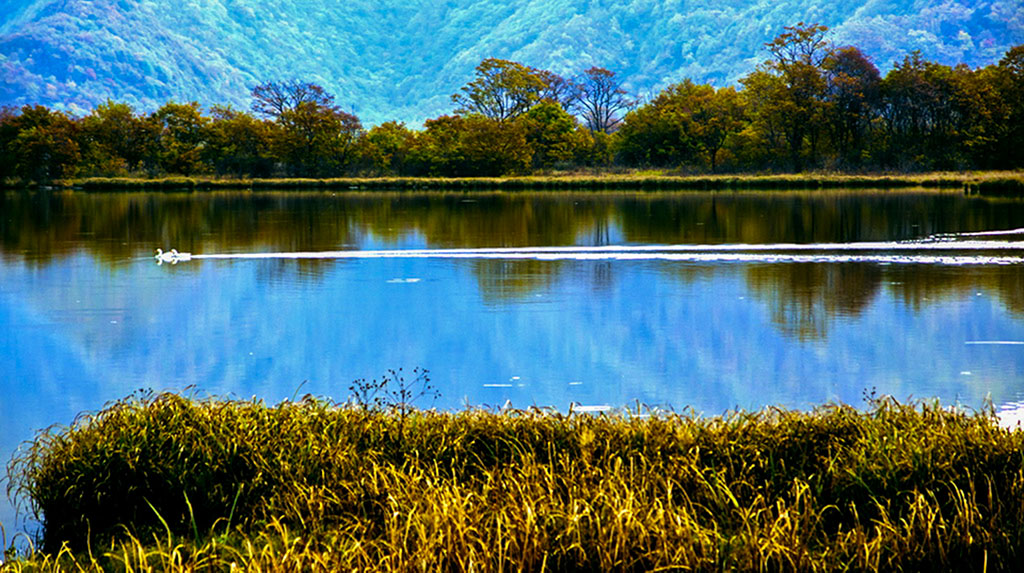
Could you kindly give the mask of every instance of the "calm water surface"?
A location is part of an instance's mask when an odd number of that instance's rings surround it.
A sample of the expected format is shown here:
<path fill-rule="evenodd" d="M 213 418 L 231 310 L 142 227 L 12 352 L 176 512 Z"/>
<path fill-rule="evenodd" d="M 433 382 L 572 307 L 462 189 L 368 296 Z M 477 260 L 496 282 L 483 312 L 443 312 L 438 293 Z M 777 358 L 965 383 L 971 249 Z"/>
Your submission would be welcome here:
<path fill-rule="evenodd" d="M 619 407 L 642 403 L 713 414 L 774 404 L 804 409 L 832 400 L 860 405 L 865 391 L 979 407 L 988 396 L 997 406 L 1024 400 L 1024 265 L 1013 261 L 1024 252 L 1012 247 L 1019 235 L 982 236 L 987 246 L 955 260 L 905 263 L 875 251 L 853 262 L 828 250 L 795 259 L 781 244 L 809 245 L 909 241 L 931 236 L 1024 228 L 1024 201 L 967 197 L 957 193 L 814 192 L 808 193 L 390 195 L 276 194 L 6 194 L 0 203 L 0 454 L 6 459 L 39 429 L 64 423 L 142 388 L 179 391 L 194 385 L 203 394 L 279 400 L 308 393 L 343 399 L 353 379 L 378 377 L 390 368 L 426 368 L 440 393 L 436 407 L 492 406 Z M 361 258 L 195 260 L 158 266 L 151 255 L 157 247 L 204 254 L 507 248 L 502 254 L 412 258 L 384 252 Z M 619 245 L 620 250 L 537 258 L 523 248 Z M 639 257 L 635 246 L 688 244 L 686 257 Z M 745 257 L 720 256 L 706 245 L 773 245 L 768 251 Z M 0 521 L 12 531 L 12 508 L 0 505 Z"/>

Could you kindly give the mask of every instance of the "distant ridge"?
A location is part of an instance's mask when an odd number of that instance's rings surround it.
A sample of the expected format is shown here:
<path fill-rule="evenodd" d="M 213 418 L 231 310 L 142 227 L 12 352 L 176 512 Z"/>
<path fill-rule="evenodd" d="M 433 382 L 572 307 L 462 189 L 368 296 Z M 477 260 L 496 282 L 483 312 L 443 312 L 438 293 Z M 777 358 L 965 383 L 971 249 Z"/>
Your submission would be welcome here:
<path fill-rule="evenodd" d="M 349 0 L 339 4 L 308 0 L 197 0 L 190 2 L 163 0 L 9 0 L 0 21 L 0 105 L 42 104 L 83 114 L 107 99 L 126 102 L 145 112 L 171 99 L 249 108 L 249 88 L 261 81 L 294 77 L 320 84 L 336 95 L 338 103 L 370 124 L 396 119 L 415 124 L 453 109 L 448 97 L 471 78 L 473 67 L 486 57 L 502 57 L 570 76 L 596 64 L 615 71 L 635 93 L 645 96 L 685 77 L 722 86 L 734 82 L 767 56 L 761 47 L 788 26 L 803 21 L 829 25 L 836 43 L 858 45 L 884 70 L 913 49 L 940 63 L 982 66 L 997 62 L 1009 47 L 1024 42 L 1024 4 L 1017 0 L 970 1 L 964 0 L 854 0 L 837 4 L 826 0 L 774 0 L 703 2 L 687 0 L 513 0 L 503 3 L 462 0 Z"/>

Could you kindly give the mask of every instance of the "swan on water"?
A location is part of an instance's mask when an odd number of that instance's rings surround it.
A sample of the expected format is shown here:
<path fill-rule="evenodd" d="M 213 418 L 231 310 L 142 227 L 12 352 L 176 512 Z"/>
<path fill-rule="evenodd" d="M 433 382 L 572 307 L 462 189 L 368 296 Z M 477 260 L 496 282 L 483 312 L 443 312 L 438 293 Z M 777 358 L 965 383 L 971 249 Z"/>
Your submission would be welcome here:
<path fill-rule="evenodd" d="M 167 263 L 176 264 L 181 261 L 186 261 L 191 260 L 192 254 L 187 252 L 182 253 L 172 248 L 170 252 L 164 252 L 161 248 L 157 248 L 155 258 L 159 264 Z"/>

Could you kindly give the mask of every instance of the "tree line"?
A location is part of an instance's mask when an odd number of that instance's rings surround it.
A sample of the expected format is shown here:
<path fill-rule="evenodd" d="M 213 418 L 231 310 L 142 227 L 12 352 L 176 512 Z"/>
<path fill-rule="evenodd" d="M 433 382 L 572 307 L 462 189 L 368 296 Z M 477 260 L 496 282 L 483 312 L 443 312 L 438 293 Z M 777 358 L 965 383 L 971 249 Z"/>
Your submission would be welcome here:
<path fill-rule="evenodd" d="M 836 46 L 828 40 L 826 26 L 802 23 L 788 28 L 765 47 L 770 57 L 733 87 L 718 88 L 686 79 L 645 100 L 629 93 L 614 72 L 595 66 L 570 79 L 509 60 L 487 58 L 476 67 L 475 77 L 452 96 L 453 112 L 426 121 L 420 130 L 393 120 L 365 130 L 358 117 L 343 110 L 321 86 L 296 80 L 266 82 L 253 88 L 251 111 L 215 105 L 205 110 L 197 103 L 168 102 L 150 114 L 139 114 L 127 104 L 108 101 L 79 118 L 39 105 L 0 109 L 0 179 L 39 183 L 78 176 L 205 175 L 240 177 L 425 176 L 457 177 L 494 176 L 599 167 L 668 168 L 682 172 L 801 171 L 809 169 L 902 171 L 1024 168 L 1024 44 L 1011 48 L 997 64 L 977 69 L 935 63 L 911 52 L 883 77 L 867 55 L 855 46 Z"/>

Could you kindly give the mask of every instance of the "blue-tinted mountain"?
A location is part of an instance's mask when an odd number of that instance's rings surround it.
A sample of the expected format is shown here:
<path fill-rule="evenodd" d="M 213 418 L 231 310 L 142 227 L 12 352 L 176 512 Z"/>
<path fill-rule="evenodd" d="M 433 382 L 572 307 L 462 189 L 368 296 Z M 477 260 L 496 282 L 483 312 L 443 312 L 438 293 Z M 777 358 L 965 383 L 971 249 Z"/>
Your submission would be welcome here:
<path fill-rule="evenodd" d="M 337 102 L 370 124 L 397 118 L 414 124 L 452 109 L 450 95 L 472 78 L 474 66 L 487 57 L 500 57 L 570 76 L 594 65 L 614 70 L 637 95 L 650 94 L 685 77 L 722 86 L 736 81 L 768 56 L 762 45 L 798 21 L 831 26 L 833 42 L 860 46 L 884 70 L 914 49 L 936 62 L 976 67 L 997 62 L 1009 47 L 1024 42 L 1024 3 L 1019 0 L 742 0 L 511 0 L 504 3 L 464 0 L 78 0 L 6 0 L 0 19 L 0 106 L 39 103 L 81 114 L 107 99 L 126 102 L 145 112 L 171 99 L 248 108 L 250 88 L 265 80 L 297 79 L 320 84 L 337 96 Z"/>

